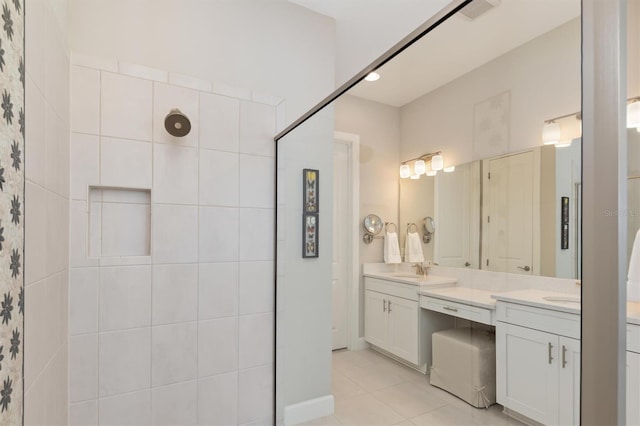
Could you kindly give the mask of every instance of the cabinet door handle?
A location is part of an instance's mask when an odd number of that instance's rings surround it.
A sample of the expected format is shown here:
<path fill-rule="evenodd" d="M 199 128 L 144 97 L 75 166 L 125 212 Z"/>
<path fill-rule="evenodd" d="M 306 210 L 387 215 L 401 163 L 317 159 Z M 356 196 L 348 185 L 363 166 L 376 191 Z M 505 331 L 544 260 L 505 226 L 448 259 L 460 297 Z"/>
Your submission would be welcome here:
<path fill-rule="evenodd" d="M 453 307 L 448 306 L 444 306 L 443 309 L 455 312 L 458 312 L 458 309 Z"/>
<path fill-rule="evenodd" d="M 467 262 L 465 262 L 464 266 L 467 267 L 471 266 L 471 263 Z"/>
<path fill-rule="evenodd" d="M 383 312 L 386 312 L 387 308 L 387 301 L 385 300 L 383 300 Z"/>
<path fill-rule="evenodd" d="M 388 304 L 388 312 L 391 313 L 391 302 L 389 299 Z"/>
<path fill-rule="evenodd" d="M 527 272 L 531 270 L 531 269 L 528 265 L 523 267 L 521 266 L 516 267 L 519 269 L 521 269 Z"/>
<path fill-rule="evenodd" d="M 565 345 L 562 345 L 562 368 L 565 368 L 566 364 L 567 366 L 566 355 L 567 349 Z"/>
<path fill-rule="evenodd" d="M 549 342 L 548 345 L 548 363 L 551 364 L 553 360 L 552 353 L 553 346 L 551 342 Z"/>

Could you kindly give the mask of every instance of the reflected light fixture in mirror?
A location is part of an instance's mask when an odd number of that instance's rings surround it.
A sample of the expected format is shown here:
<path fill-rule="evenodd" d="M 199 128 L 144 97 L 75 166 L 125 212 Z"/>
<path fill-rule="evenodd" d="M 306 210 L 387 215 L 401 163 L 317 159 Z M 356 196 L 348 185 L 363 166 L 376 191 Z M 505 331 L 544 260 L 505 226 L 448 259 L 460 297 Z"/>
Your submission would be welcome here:
<path fill-rule="evenodd" d="M 443 170 L 443 171 L 448 173 L 456 171 L 455 170 L 455 166 L 448 166 L 450 167 L 445 167 Z"/>
<path fill-rule="evenodd" d="M 431 166 L 432 170 L 437 171 L 442 170 L 444 166 L 444 160 L 442 155 L 438 154 L 432 157 L 431 162 Z"/>
<path fill-rule="evenodd" d="M 566 140 L 560 141 L 554 145 L 557 148 L 570 147 L 572 144 L 572 140 L 570 139 Z"/>
<path fill-rule="evenodd" d="M 561 134 L 561 130 L 560 126 L 556 121 L 551 120 L 546 122 L 543 128 L 542 137 L 544 145 L 554 145 L 558 143 L 560 139 Z"/>
<path fill-rule="evenodd" d="M 411 171 L 409 165 L 405 164 L 402 164 L 400 167 L 400 177 L 404 179 L 405 178 L 409 178 L 411 175 Z"/>
<path fill-rule="evenodd" d="M 432 170 L 427 172 L 426 171 L 426 175 L 432 177 L 437 175 L 437 171 Z"/>
<path fill-rule="evenodd" d="M 640 133 L 640 97 L 636 97 L 629 100 L 630 101 L 627 106 L 627 128 L 636 128 Z"/>

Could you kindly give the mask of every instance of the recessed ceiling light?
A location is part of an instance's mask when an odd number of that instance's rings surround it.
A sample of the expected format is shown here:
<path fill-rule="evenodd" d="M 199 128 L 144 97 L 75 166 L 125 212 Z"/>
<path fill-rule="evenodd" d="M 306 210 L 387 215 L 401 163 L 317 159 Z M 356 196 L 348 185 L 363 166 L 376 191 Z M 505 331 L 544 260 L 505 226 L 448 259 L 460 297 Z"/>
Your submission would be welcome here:
<path fill-rule="evenodd" d="M 370 82 L 378 80 L 380 77 L 380 75 L 379 74 L 375 72 L 370 72 L 365 78 L 366 81 L 370 81 Z"/>

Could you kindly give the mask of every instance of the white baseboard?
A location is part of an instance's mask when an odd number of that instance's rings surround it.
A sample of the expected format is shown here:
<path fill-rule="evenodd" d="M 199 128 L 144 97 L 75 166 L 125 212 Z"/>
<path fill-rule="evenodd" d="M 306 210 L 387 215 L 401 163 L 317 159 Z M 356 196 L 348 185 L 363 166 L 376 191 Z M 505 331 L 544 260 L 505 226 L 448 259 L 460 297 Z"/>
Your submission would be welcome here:
<path fill-rule="evenodd" d="M 319 418 L 331 415 L 334 413 L 334 398 L 332 394 L 325 396 L 305 401 L 287 406 L 284 409 L 284 425 L 286 426 L 295 425 Z"/>

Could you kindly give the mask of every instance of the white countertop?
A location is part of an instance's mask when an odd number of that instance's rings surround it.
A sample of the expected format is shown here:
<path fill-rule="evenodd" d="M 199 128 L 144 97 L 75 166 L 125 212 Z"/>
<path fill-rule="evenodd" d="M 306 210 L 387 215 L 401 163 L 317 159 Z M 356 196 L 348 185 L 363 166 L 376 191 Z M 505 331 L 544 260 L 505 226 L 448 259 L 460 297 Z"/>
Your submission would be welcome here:
<path fill-rule="evenodd" d="M 420 295 L 433 297 L 446 300 L 484 308 L 492 310 L 495 310 L 496 306 L 496 300 L 492 298 L 493 292 L 485 290 L 481 290 L 465 287 L 454 286 L 445 288 L 436 289 L 424 288 L 422 286 L 418 292 Z"/>
<path fill-rule="evenodd" d="M 498 301 L 512 302 L 545 309 L 549 309 L 574 314 L 581 314 L 581 304 L 573 302 L 553 301 L 545 300 L 544 297 L 570 297 L 579 298 L 579 296 L 562 293 L 538 290 L 533 289 L 496 293 L 491 296 Z"/>
<path fill-rule="evenodd" d="M 401 272 L 365 272 L 363 276 L 398 282 L 423 287 L 451 285 L 456 284 L 458 280 L 455 278 L 433 275 L 424 276 L 409 272 Z"/>

